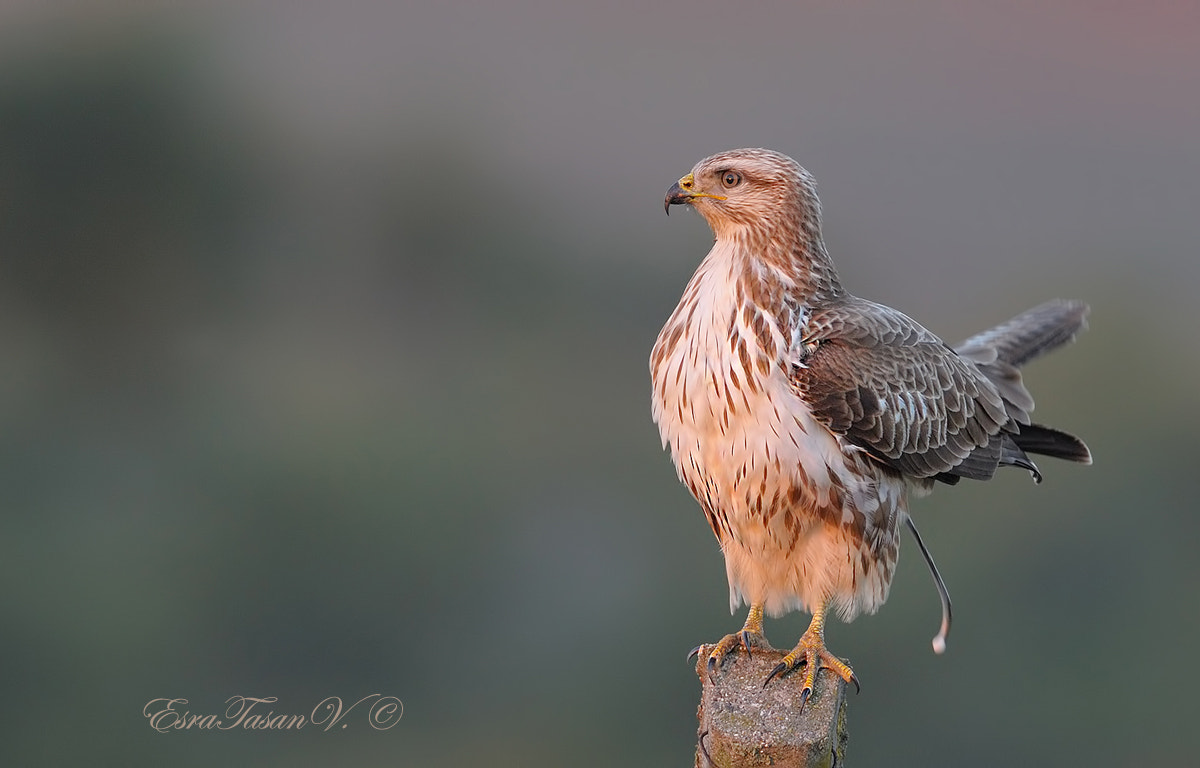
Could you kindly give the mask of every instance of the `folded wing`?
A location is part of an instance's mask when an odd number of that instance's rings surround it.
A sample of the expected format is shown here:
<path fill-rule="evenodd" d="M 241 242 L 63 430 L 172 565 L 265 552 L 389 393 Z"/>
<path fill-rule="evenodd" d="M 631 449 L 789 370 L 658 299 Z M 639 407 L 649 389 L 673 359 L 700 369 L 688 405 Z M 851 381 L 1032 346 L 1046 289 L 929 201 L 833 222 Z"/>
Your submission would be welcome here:
<path fill-rule="evenodd" d="M 1022 382 L 1019 365 L 1072 339 L 1084 326 L 1087 308 L 1079 302 L 1051 301 L 952 347 L 899 311 L 849 295 L 810 317 L 792 352 L 792 381 L 818 422 L 883 463 L 907 475 L 953 483 L 961 478 L 990 479 L 1000 466 L 1020 466 L 1041 477 L 1028 452 L 1090 464 L 1090 454 L 1083 442 L 1070 434 L 1029 422 L 1034 401 Z"/>

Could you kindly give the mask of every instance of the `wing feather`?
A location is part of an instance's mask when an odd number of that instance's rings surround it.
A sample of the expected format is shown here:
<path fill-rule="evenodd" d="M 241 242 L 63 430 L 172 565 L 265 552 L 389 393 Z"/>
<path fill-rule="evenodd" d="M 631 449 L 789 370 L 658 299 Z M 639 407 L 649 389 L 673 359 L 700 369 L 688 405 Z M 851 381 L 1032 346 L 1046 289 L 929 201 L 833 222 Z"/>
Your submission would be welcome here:
<path fill-rule="evenodd" d="M 793 357 L 792 381 L 820 423 L 895 469 L 918 478 L 957 475 L 990 477 L 1002 457 L 1000 434 L 1013 430 L 1003 395 L 971 361 L 963 358 L 936 336 L 897 310 L 850 296 L 817 311 L 808 320 Z"/>

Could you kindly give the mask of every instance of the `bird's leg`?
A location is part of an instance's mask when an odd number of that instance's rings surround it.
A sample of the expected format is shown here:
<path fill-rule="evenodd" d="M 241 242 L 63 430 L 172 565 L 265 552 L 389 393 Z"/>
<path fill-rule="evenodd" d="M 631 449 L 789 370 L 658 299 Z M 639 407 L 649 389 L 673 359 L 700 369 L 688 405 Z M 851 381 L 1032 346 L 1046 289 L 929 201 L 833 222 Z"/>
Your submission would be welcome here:
<path fill-rule="evenodd" d="M 859 689 L 859 683 L 851 667 L 829 652 L 824 644 L 824 624 L 826 607 L 823 603 L 815 610 L 809 627 L 800 639 L 796 647 L 781 660 L 764 682 L 764 686 L 777 676 L 784 674 L 802 664 L 805 666 L 805 674 L 801 696 L 803 705 L 813 693 L 818 672 L 823 667 L 831 670 Z"/>
<path fill-rule="evenodd" d="M 752 604 L 743 627 L 739 632 L 727 635 L 710 648 L 707 657 L 707 665 L 710 678 L 715 679 L 715 673 L 725 657 L 740 647 L 746 651 L 747 655 L 751 655 L 751 647 L 756 646 L 770 648 L 763 633 L 763 606 L 759 604 Z M 706 646 L 699 646 L 691 651 L 689 658 L 698 654 Z"/>

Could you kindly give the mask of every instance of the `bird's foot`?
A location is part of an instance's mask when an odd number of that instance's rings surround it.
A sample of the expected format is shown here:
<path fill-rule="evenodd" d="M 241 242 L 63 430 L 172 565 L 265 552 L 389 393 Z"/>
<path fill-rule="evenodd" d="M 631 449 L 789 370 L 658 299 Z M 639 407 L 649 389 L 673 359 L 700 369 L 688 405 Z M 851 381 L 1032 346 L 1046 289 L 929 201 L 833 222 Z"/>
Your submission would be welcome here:
<path fill-rule="evenodd" d="M 825 646 L 822 632 L 813 630 L 812 626 L 802 637 L 796 647 L 781 660 L 764 682 L 764 687 L 775 677 L 784 675 L 802 665 L 806 668 L 801 695 L 803 705 L 812 696 L 818 672 L 822 668 L 828 669 L 839 675 L 845 682 L 855 684 L 856 691 L 860 690 L 859 682 L 850 666 L 829 652 Z"/>
<path fill-rule="evenodd" d="M 741 631 L 727 635 L 713 645 L 702 645 L 692 649 L 688 656 L 689 660 L 702 654 L 707 658 L 706 665 L 710 679 L 715 682 L 716 671 L 722 666 L 726 657 L 736 653 L 740 649 L 744 650 L 748 656 L 753 656 L 753 649 L 764 650 L 773 650 L 762 633 L 753 629 L 743 628 Z"/>

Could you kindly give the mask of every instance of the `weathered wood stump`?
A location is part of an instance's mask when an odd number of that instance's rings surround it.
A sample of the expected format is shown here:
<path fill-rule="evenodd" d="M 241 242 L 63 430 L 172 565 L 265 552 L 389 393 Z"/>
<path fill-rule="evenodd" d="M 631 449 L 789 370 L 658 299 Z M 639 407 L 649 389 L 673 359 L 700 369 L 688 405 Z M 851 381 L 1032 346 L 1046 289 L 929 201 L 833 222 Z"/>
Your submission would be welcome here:
<path fill-rule="evenodd" d="M 802 668 L 762 685 L 785 654 L 777 650 L 755 648 L 751 658 L 741 651 L 727 659 L 711 681 L 707 669 L 707 654 L 712 646 L 702 646 L 697 659 L 696 671 L 702 683 L 702 694 L 698 714 L 698 742 L 695 761 L 696 768 L 749 768 L 757 766 L 780 768 L 830 768 L 843 765 L 847 739 L 846 722 L 846 684 L 838 675 L 823 669 L 818 676 L 813 695 L 801 710 Z"/>

